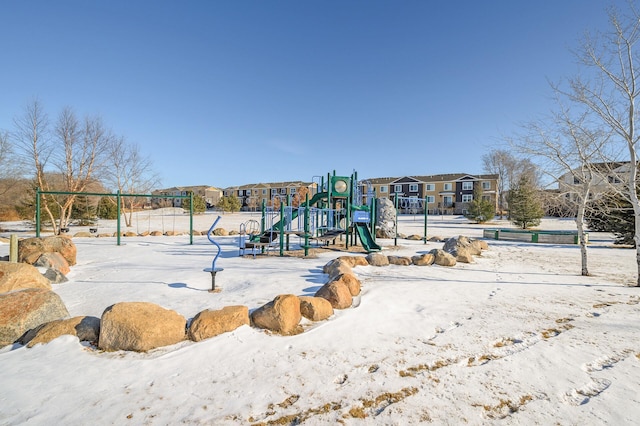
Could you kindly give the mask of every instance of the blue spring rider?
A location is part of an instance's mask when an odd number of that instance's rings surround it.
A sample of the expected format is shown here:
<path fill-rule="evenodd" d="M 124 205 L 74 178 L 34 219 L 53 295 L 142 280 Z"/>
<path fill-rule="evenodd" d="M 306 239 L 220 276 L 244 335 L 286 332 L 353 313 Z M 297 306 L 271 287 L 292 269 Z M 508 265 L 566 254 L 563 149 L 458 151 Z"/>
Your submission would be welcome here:
<path fill-rule="evenodd" d="M 218 251 L 213 259 L 211 268 L 205 268 L 204 271 L 211 273 L 212 283 L 212 288 L 208 292 L 217 292 L 215 285 L 215 278 L 217 272 L 223 271 L 223 268 L 216 268 L 216 262 L 221 252 L 221 248 L 219 244 L 215 241 L 214 241 L 212 237 L 212 233 L 217 224 L 221 218 L 219 215 L 210 228 L 207 233 L 207 237 L 211 243 L 217 247 Z"/>

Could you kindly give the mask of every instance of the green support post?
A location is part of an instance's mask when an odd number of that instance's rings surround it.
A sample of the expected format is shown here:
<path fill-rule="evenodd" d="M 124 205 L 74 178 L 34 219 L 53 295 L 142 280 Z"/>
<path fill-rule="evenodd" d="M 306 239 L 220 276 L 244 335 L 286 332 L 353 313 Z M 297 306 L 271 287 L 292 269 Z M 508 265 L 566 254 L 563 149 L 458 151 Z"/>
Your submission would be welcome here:
<path fill-rule="evenodd" d="M 39 186 L 36 190 L 36 213 L 35 211 L 36 217 L 36 237 L 39 238 L 40 236 L 40 230 L 41 230 L 40 226 L 41 222 L 40 211 L 40 199 L 41 195 L 40 193 L 40 189 Z"/>
<path fill-rule="evenodd" d="M 305 235 L 304 239 L 305 243 L 304 244 L 304 249 L 305 257 L 309 256 L 308 255 L 309 241 L 309 233 L 310 229 L 309 222 L 310 219 L 309 215 L 310 211 L 309 206 L 309 196 L 307 192 L 305 199 L 305 207 L 304 230 L 304 235 Z"/>
<path fill-rule="evenodd" d="M 395 218 L 395 231 L 394 242 L 394 246 L 397 246 L 398 226 L 398 201 L 399 197 L 397 193 L 396 193 L 394 197 Z"/>
<path fill-rule="evenodd" d="M 377 214 L 377 205 L 376 198 L 372 198 L 371 203 L 371 210 L 370 214 L 371 222 L 370 222 L 372 238 L 375 243 L 376 241 L 376 236 Z"/>
<path fill-rule="evenodd" d="M 284 237 L 283 239 L 284 233 L 284 203 L 280 202 L 280 211 L 279 232 L 279 239 L 280 257 L 284 257 Z"/>
<path fill-rule="evenodd" d="M 190 236 L 190 245 L 193 245 L 193 206 L 194 208 L 193 199 L 193 192 L 189 192 L 190 198 L 190 232 L 189 230 Z"/>
<path fill-rule="evenodd" d="M 428 205 L 426 197 L 423 201 L 424 209 L 424 244 L 427 244 L 427 235 L 428 209 Z"/>
<path fill-rule="evenodd" d="M 121 246 L 121 194 L 119 189 L 117 192 L 117 246 Z"/>

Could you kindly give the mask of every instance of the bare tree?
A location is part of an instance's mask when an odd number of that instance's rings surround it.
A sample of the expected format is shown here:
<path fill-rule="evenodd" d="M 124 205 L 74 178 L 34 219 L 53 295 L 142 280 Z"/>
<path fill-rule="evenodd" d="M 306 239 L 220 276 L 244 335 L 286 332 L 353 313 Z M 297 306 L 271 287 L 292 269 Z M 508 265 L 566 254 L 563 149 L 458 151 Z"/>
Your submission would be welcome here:
<path fill-rule="evenodd" d="M 4 194 L 14 186 L 16 181 L 17 169 L 13 155 L 12 148 L 10 144 L 9 133 L 5 131 L 0 131 L 0 195 Z"/>
<path fill-rule="evenodd" d="M 50 136 L 48 116 L 39 100 L 35 99 L 26 105 L 22 114 L 18 116 L 14 119 L 14 137 L 16 149 L 25 170 L 33 170 L 33 176 L 34 186 L 46 190 L 50 190 L 47 180 L 46 169 L 53 151 L 54 150 Z M 55 221 L 55 217 L 50 205 L 53 200 L 53 197 L 42 197 L 41 206 L 49 218 L 54 228 L 54 233 L 58 232 Z"/>
<path fill-rule="evenodd" d="M 67 192 L 84 192 L 90 184 L 94 182 L 99 176 L 105 156 L 106 149 L 112 137 L 111 133 L 105 128 L 101 119 L 96 117 L 85 117 L 83 124 L 79 123 L 73 110 L 68 107 L 62 110 L 59 116 L 54 129 L 55 141 L 59 147 L 53 157 L 53 163 L 62 180 L 62 186 L 60 190 Z M 77 194 L 56 197 L 59 209 L 59 224 L 61 228 L 66 227 L 70 220 Z"/>
<path fill-rule="evenodd" d="M 589 114 L 584 112 L 573 117 L 569 110 L 560 106 L 560 111 L 552 114 L 550 118 L 537 122 L 532 123 L 526 126 L 528 133 L 525 137 L 517 139 L 513 143 L 516 150 L 532 159 L 537 160 L 541 170 L 550 177 L 552 182 L 558 182 L 560 190 L 556 196 L 569 198 L 576 207 L 576 222 L 581 251 L 581 274 L 585 276 L 589 275 L 588 266 L 587 241 L 584 222 L 586 209 L 595 183 L 601 179 L 593 165 L 600 158 L 603 148 L 609 141 L 609 134 L 599 130 L 590 129 Z"/>
<path fill-rule="evenodd" d="M 500 218 L 502 219 L 504 210 L 507 208 L 506 195 L 507 190 L 516 186 L 519 181 L 521 176 L 526 175 L 532 184 L 538 185 L 540 179 L 539 172 L 536 165 L 526 158 L 518 158 L 510 152 L 504 149 L 494 149 L 482 157 L 484 171 L 489 174 L 496 174 L 499 176 L 498 180 L 497 195 Z"/>
<path fill-rule="evenodd" d="M 623 192 L 631 203 L 635 222 L 634 235 L 638 273 L 635 286 L 640 286 L 640 201 L 636 192 L 638 171 L 638 145 L 639 137 L 635 129 L 639 116 L 635 104 L 640 94 L 640 75 L 637 65 L 639 57 L 638 43 L 640 39 L 640 16 L 633 2 L 629 2 L 628 14 L 624 15 L 614 9 L 609 10 L 610 31 L 596 36 L 586 36 L 577 54 L 582 63 L 586 68 L 588 79 L 581 76 L 569 79 L 567 90 L 556 89 L 562 94 L 595 114 L 601 125 L 615 133 L 628 155 L 629 167 Z"/>
<path fill-rule="evenodd" d="M 127 143 L 123 137 L 113 139 L 109 145 L 108 152 L 109 161 L 106 171 L 105 176 L 107 183 L 122 193 L 149 193 L 160 181 L 158 175 L 154 172 L 150 158 L 143 155 L 137 145 Z M 133 197 L 123 197 L 123 206 L 125 210 L 125 225 L 131 228 L 133 213 L 136 209 L 142 207 L 139 198 Z"/>

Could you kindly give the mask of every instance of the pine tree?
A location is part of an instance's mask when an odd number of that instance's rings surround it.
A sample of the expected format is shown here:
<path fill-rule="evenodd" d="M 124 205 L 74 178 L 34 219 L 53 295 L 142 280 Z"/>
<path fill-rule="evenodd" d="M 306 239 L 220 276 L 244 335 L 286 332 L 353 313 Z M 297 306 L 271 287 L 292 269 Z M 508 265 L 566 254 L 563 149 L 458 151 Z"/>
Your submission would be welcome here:
<path fill-rule="evenodd" d="M 483 193 L 480 185 L 475 185 L 472 201 L 468 204 L 467 211 L 465 215 L 466 218 L 477 223 L 484 223 L 494 218 L 495 216 L 495 207 L 492 202 L 483 198 Z"/>
<path fill-rule="evenodd" d="M 540 220 L 544 215 L 543 207 L 537 190 L 526 176 L 522 176 L 519 180 L 516 186 L 511 189 L 508 198 L 510 216 L 512 223 L 521 228 L 526 229 L 540 224 Z"/>
<path fill-rule="evenodd" d="M 193 213 L 204 213 L 206 209 L 206 203 L 205 198 L 196 194 L 193 194 L 192 199 L 193 197 Z M 190 211 L 190 198 L 184 198 L 182 202 L 182 207 L 184 211 Z"/>
<path fill-rule="evenodd" d="M 628 199 L 619 194 L 607 194 L 598 200 L 591 203 L 585 214 L 586 221 L 592 231 L 605 232 L 612 232 L 616 237 L 615 244 L 625 244 L 634 245 L 634 230 L 635 225 L 632 205 Z"/>
<path fill-rule="evenodd" d="M 236 212 L 240 210 L 241 206 L 240 200 L 234 195 L 226 196 L 221 199 L 218 204 L 217 207 L 221 208 L 223 211 Z"/>

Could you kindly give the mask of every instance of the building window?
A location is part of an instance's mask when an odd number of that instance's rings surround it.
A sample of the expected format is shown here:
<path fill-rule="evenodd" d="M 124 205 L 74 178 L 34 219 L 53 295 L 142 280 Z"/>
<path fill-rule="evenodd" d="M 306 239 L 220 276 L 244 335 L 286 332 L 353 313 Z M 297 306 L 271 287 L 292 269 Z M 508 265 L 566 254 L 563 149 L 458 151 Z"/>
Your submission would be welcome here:
<path fill-rule="evenodd" d="M 426 184 L 426 191 L 435 191 L 435 184 Z"/>
<path fill-rule="evenodd" d="M 489 195 L 482 195 L 482 200 L 485 201 L 489 201 L 490 203 L 491 199 L 491 196 Z"/>
<path fill-rule="evenodd" d="M 267 193 L 267 189 L 262 189 L 262 195 L 266 195 Z"/>
<path fill-rule="evenodd" d="M 445 183 L 444 186 L 444 190 L 447 191 L 451 191 L 452 189 L 452 184 L 450 183 Z"/>
<path fill-rule="evenodd" d="M 409 192 L 418 192 L 418 184 L 410 184 L 409 187 Z"/>
<path fill-rule="evenodd" d="M 482 188 L 483 190 L 487 190 L 491 189 L 491 182 L 487 181 L 483 181 L 482 184 Z"/>
<path fill-rule="evenodd" d="M 281 194 L 286 194 L 286 188 L 281 188 Z"/>
<path fill-rule="evenodd" d="M 387 193 L 387 189 L 388 190 L 387 186 L 380 186 L 380 193 Z"/>
<path fill-rule="evenodd" d="M 612 184 L 617 184 L 621 183 L 621 181 L 618 177 L 614 176 L 608 176 L 608 182 Z"/>
<path fill-rule="evenodd" d="M 402 191 L 402 185 L 394 185 L 394 192 L 397 193 L 401 193 Z"/>
<path fill-rule="evenodd" d="M 471 202 L 473 198 L 473 195 L 471 194 L 463 194 L 462 197 L 462 202 L 465 203 Z"/>
<path fill-rule="evenodd" d="M 273 188 L 271 190 L 271 194 L 273 195 L 277 194 L 277 189 Z"/>
<path fill-rule="evenodd" d="M 290 188 L 290 194 L 295 194 L 296 192 L 296 188 Z"/>
<path fill-rule="evenodd" d="M 431 195 L 429 195 L 425 198 L 427 198 L 427 203 L 435 203 L 435 196 Z"/>
<path fill-rule="evenodd" d="M 473 190 L 473 182 L 463 182 L 462 185 L 462 190 Z"/>

